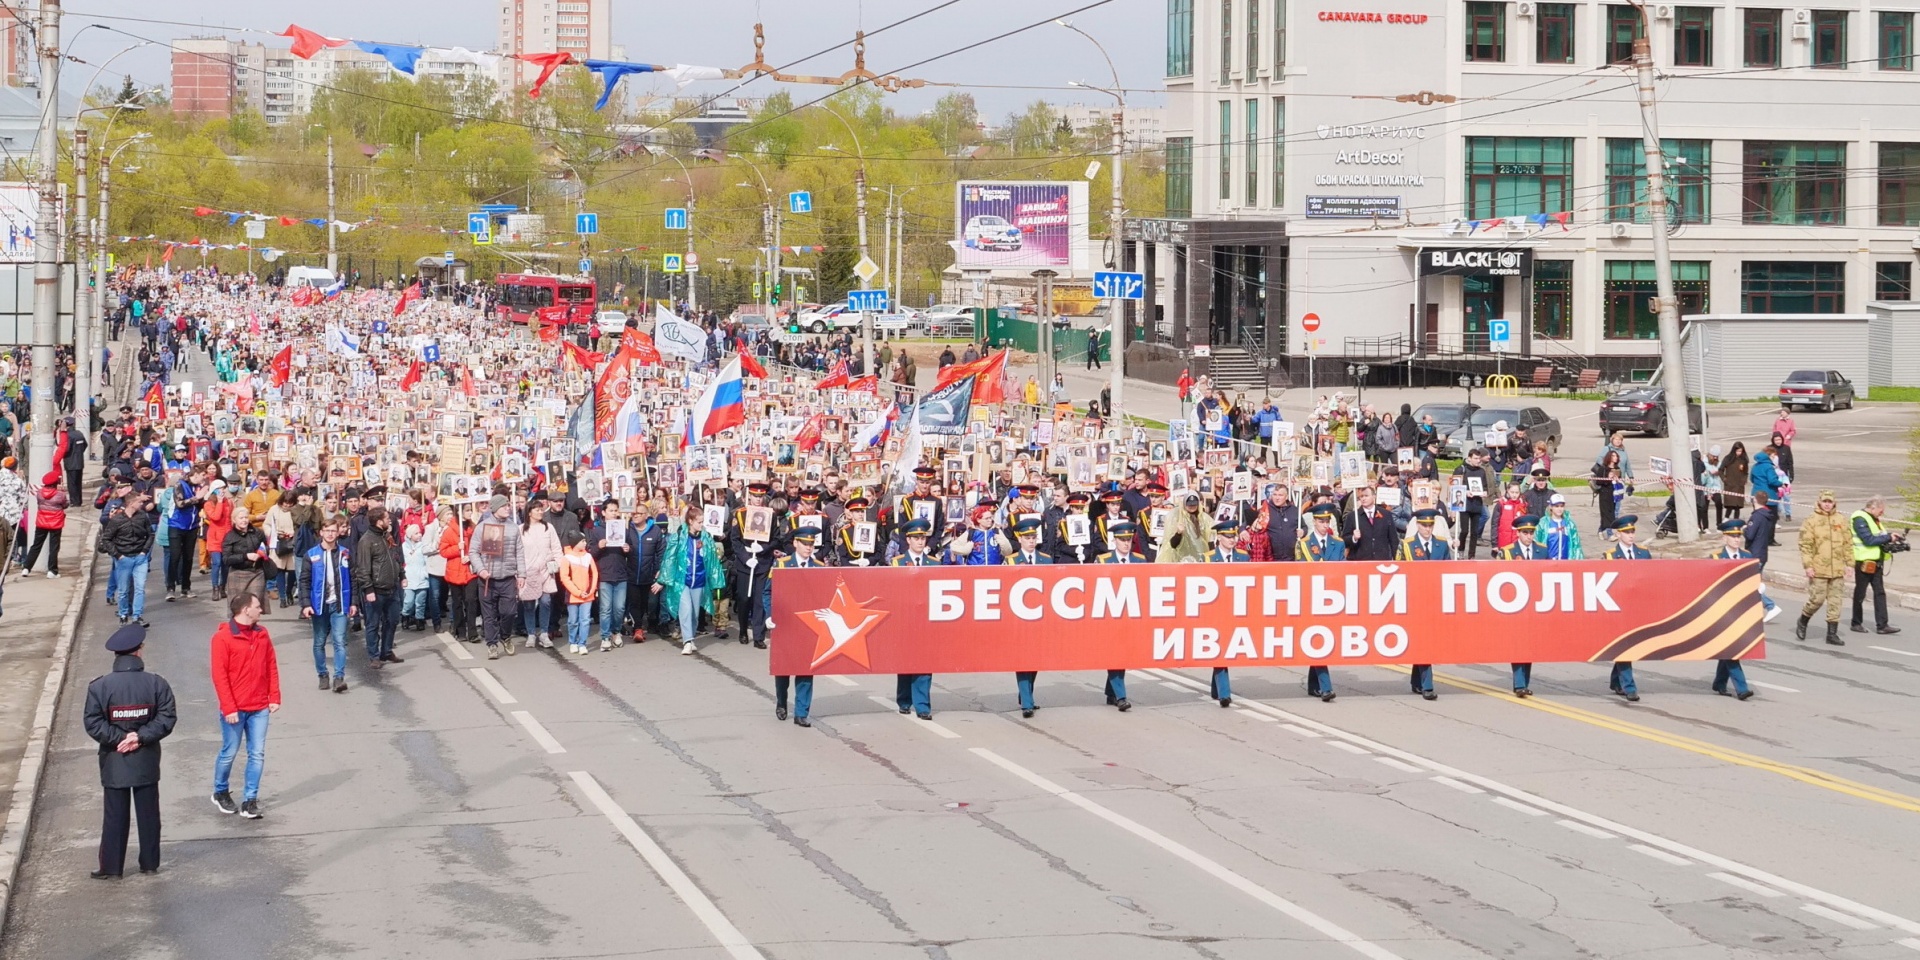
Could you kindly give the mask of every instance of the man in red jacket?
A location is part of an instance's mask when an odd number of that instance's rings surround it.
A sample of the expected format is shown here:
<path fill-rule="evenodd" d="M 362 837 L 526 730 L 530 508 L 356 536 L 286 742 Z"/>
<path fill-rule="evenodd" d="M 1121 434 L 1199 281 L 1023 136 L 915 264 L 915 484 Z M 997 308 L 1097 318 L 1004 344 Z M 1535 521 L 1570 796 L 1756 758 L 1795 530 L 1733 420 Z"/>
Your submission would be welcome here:
<path fill-rule="evenodd" d="M 255 819 L 262 817 L 257 800 L 263 770 L 269 715 L 282 706 L 277 661 L 269 632 L 258 623 L 264 611 L 258 595 L 245 592 L 229 600 L 231 619 L 215 631 L 211 640 L 211 677 L 221 715 L 222 745 L 215 761 L 212 802 L 224 813 Z M 248 749 L 242 802 L 236 806 L 229 790 L 229 775 L 243 736 Z"/>

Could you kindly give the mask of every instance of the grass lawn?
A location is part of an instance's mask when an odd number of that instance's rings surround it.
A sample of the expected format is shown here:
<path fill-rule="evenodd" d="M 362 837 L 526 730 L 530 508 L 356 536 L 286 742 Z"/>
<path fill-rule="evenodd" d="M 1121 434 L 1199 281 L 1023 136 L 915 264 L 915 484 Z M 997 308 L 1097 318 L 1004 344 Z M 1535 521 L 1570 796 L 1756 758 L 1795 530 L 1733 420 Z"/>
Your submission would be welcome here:
<path fill-rule="evenodd" d="M 1904 386 L 1875 386 L 1871 388 L 1870 397 L 1864 398 L 1863 402 L 1894 402 L 1913 403 L 1920 402 L 1920 387 Z"/>

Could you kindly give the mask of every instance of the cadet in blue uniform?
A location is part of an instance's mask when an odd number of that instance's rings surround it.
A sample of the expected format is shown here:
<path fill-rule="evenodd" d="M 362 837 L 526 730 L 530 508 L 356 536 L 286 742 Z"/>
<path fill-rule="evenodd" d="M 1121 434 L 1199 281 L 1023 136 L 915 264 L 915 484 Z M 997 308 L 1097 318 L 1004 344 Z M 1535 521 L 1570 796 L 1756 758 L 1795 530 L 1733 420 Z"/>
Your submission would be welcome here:
<path fill-rule="evenodd" d="M 927 551 L 928 539 L 933 527 L 932 523 L 925 519 L 910 519 L 901 526 L 906 550 L 893 559 L 891 565 L 895 567 L 939 566 L 938 560 Z M 897 674 L 896 703 L 901 714 L 911 711 L 921 720 L 931 720 L 930 698 L 932 674 Z"/>
<path fill-rule="evenodd" d="M 785 720 L 788 716 L 788 694 L 790 680 L 793 693 L 793 722 L 800 727 L 811 727 L 809 719 L 814 677 L 807 675 L 792 677 L 777 674 L 774 679 L 776 706 L 775 712 L 777 720 Z M 809 526 L 796 529 L 791 538 L 793 554 L 775 559 L 773 569 L 808 569 L 824 566 L 815 559 L 815 547 L 821 535 L 820 528 Z"/>
<path fill-rule="evenodd" d="M 1722 659 L 1717 661 L 1712 687 L 1713 691 L 1721 695 L 1734 696 L 1743 701 L 1753 696 L 1740 661 L 1736 659 Z M 1745 547 L 1745 520 L 1738 518 L 1725 520 L 1719 527 L 1724 539 L 1722 547 L 1710 555 L 1711 559 L 1750 560 L 1755 558 Z M 1729 680 L 1733 689 L 1728 691 Z"/>
<path fill-rule="evenodd" d="M 1053 559 L 1038 550 L 1042 523 L 1036 518 L 1026 518 L 1015 523 L 1013 527 L 1017 543 L 1016 551 L 1003 562 L 1009 565 L 1053 564 Z M 1037 671 L 1017 671 L 1016 684 L 1019 703 L 1023 718 L 1031 718 L 1037 708 L 1034 703 L 1033 692 Z"/>
<path fill-rule="evenodd" d="M 1637 523 L 1637 515 L 1624 515 L 1616 519 L 1613 526 L 1617 541 L 1603 553 L 1603 559 L 1614 560 L 1651 560 L 1651 553 L 1635 544 L 1635 531 Z M 1639 700 L 1631 661 L 1615 661 L 1612 667 L 1610 678 L 1610 690 L 1622 696 L 1630 702 Z"/>
<path fill-rule="evenodd" d="M 890 534 L 876 525 L 876 535 L 873 549 L 855 549 L 854 524 L 869 521 L 867 513 L 871 501 L 865 494 L 855 494 L 847 499 L 837 525 L 839 531 L 836 546 L 840 554 L 839 565 L 863 567 L 873 565 L 875 553 L 884 551 L 884 546 L 890 539 Z"/>
<path fill-rule="evenodd" d="M 1213 563 L 1234 562 L 1244 563 L 1251 561 L 1248 552 L 1236 548 L 1235 544 L 1240 528 L 1236 520 L 1230 518 L 1216 522 L 1213 527 L 1215 545 L 1206 555 L 1205 562 Z M 1209 695 L 1218 700 L 1220 706 L 1225 709 L 1231 706 L 1230 674 L 1227 668 L 1217 667 L 1212 670 Z"/>
<path fill-rule="evenodd" d="M 1333 525 L 1339 511 L 1333 504 L 1324 503 L 1307 510 L 1313 521 L 1313 529 L 1308 535 L 1296 541 L 1295 559 L 1305 562 L 1338 562 L 1346 559 L 1344 542 L 1334 533 Z M 1329 668 L 1323 664 L 1309 665 L 1307 677 L 1307 688 L 1310 696 L 1316 696 L 1327 703 L 1335 699 Z"/>
<path fill-rule="evenodd" d="M 1413 518 L 1415 522 L 1414 534 L 1402 542 L 1399 559 L 1403 561 L 1446 560 L 1453 559 L 1449 542 L 1434 537 L 1434 527 L 1440 511 L 1431 508 L 1414 511 Z M 1410 690 L 1430 701 L 1437 698 L 1432 679 L 1432 666 L 1428 664 L 1413 664 L 1410 674 Z"/>
<path fill-rule="evenodd" d="M 1100 555 L 1095 562 L 1101 564 L 1129 564 L 1146 562 L 1142 556 L 1135 552 L 1134 546 L 1139 529 L 1136 524 L 1126 521 L 1115 521 L 1107 528 L 1109 551 Z M 1132 705 L 1127 697 L 1125 682 L 1126 670 L 1108 670 L 1104 688 L 1106 705 L 1115 707 L 1122 712 L 1130 710 Z"/>
<path fill-rule="evenodd" d="M 83 718 L 86 733 L 97 742 L 101 780 L 105 793 L 103 824 L 97 869 L 89 875 L 95 879 L 116 879 L 122 875 L 126 854 L 130 808 L 137 822 L 140 845 L 138 862 L 141 873 L 155 873 L 160 867 L 161 824 L 158 785 L 161 775 L 161 741 L 171 733 L 177 720 L 175 699 L 169 684 L 158 675 L 146 672 L 141 653 L 147 628 L 139 623 L 121 626 L 107 641 L 106 648 L 115 654 L 112 673 L 94 679 L 87 688 Z"/>
<path fill-rule="evenodd" d="M 1515 542 L 1504 548 L 1499 548 L 1496 552 L 1497 559 L 1526 561 L 1547 559 L 1547 554 L 1536 546 L 1535 535 L 1540 519 L 1532 515 L 1522 515 L 1514 520 L 1513 528 L 1517 536 Z M 1530 682 L 1532 663 L 1511 663 L 1513 690 L 1517 697 L 1531 697 Z"/>

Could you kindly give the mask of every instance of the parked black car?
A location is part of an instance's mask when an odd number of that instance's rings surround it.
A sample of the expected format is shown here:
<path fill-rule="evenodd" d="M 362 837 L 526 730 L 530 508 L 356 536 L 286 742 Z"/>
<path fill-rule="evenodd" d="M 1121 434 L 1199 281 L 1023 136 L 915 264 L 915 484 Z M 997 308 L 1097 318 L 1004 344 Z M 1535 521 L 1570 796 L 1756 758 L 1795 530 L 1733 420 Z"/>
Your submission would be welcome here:
<path fill-rule="evenodd" d="M 1668 411 L 1663 387 L 1631 387 L 1611 395 L 1602 401 L 1599 414 L 1600 433 L 1604 437 L 1615 431 L 1639 432 L 1663 438 L 1668 432 Z M 1702 434 L 1707 423 L 1707 416 L 1699 401 L 1688 399 L 1688 429 L 1691 434 Z"/>
<path fill-rule="evenodd" d="M 1782 406 L 1818 407 L 1827 413 L 1841 407 L 1852 409 L 1856 398 L 1855 389 L 1850 380 L 1834 370 L 1796 370 L 1789 374 L 1779 388 L 1778 399 Z"/>

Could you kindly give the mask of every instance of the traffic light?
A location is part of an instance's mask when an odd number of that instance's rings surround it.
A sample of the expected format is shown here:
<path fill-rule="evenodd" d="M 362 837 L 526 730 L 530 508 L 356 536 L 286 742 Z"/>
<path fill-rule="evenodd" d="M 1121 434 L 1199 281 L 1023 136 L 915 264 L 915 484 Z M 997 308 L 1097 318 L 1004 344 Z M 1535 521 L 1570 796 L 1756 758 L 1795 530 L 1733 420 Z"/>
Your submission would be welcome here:
<path fill-rule="evenodd" d="M 772 290 L 772 296 L 771 300 L 773 304 L 777 305 L 782 302 L 782 296 L 784 288 L 782 283 L 774 283 Z"/>

